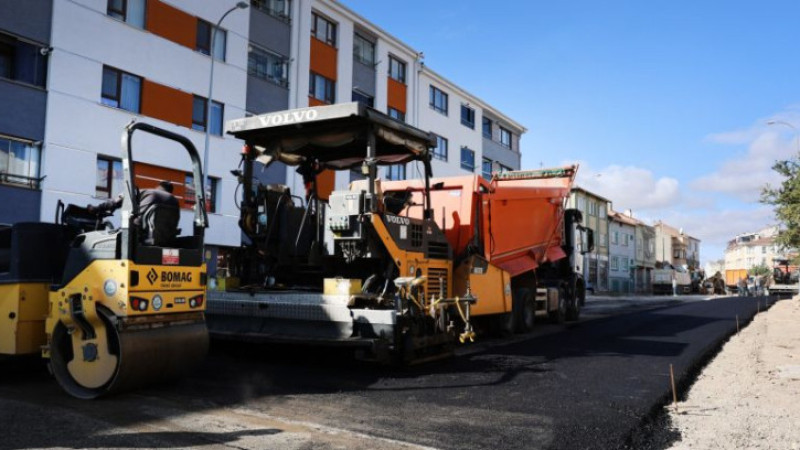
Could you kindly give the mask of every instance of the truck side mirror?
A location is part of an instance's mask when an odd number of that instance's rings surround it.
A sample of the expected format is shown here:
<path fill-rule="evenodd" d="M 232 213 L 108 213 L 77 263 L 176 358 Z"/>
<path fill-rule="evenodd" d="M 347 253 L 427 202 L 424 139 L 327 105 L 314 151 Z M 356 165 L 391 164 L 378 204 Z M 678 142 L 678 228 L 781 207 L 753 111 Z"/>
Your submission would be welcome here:
<path fill-rule="evenodd" d="M 585 253 L 589 253 L 593 251 L 594 249 L 595 244 L 594 239 L 594 233 L 592 229 L 588 228 L 586 230 L 587 244 L 587 248 L 582 252 Z"/>

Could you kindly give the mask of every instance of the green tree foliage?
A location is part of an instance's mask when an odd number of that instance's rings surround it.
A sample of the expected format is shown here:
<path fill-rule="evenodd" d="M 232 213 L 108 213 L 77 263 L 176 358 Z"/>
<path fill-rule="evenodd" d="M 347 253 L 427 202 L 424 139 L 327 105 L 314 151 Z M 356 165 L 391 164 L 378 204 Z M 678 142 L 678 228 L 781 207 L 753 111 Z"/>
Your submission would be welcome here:
<path fill-rule="evenodd" d="M 759 265 L 753 266 L 749 271 L 749 275 L 756 276 L 767 275 L 771 273 L 771 269 L 765 264 L 761 264 Z"/>
<path fill-rule="evenodd" d="M 773 166 L 773 170 L 782 176 L 783 180 L 779 187 L 767 186 L 762 190 L 761 201 L 774 206 L 776 217 L 782 226 L 776 239 L 776 243 L 784 248 L 800 248 L 800 162 L 797 155 L 794 159 L 777 161 Z"/>

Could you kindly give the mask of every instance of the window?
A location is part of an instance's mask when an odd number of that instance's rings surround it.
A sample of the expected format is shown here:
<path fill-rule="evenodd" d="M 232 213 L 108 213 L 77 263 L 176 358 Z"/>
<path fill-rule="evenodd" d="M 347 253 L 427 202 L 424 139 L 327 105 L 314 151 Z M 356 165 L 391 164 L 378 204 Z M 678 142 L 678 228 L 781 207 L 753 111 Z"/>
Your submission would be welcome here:
<path fill-rule="evenodd" d="M 405 84 L 406 80 L 406 64 L 393 56 L 389 55 L 389 77 L 401 83 Z"/>
<path fill-rule="evenodd" d="M 330 45 L 336 48 L 336 24 L 313 12 L 312 17 L 312 26 L 311 35 L 317 39 Z"/>
<path fill-rule="evenodd" d="M 475 110 L 467 105 L 461 104 L 461 123 L 471 129 L 474 129 L 475 125 Z"/>
<path fill-rule="evenodd" d="M 375 44 L 358 33 L 354 33 L 354 47 L 353 51 L 354 55 L 354 60 L 366 65 L 373 66 L 375 62 L 374 52 L 375 54 Z"/>
<path fill-rule="evenodd" d="M 434 158 L 446 161 L 448 160 L 448 141 L 447 139 L 437 135 L 436 138 L 437 142 L 437 146 L 434 148 L 433 155 Z"/>
<path fill-rule="evenodd" d="M 439 112 L 445 115 L 449 114 L 448 113 L 448 94 L 439 89 L 434 86 L 430 86 L 430 96 L 429 103 L 430 107 Z"/>
<path fill-rule="evenodd" d="M 598 205 L 598 216 L 601 218 L 606 218 L 606 207 L 605 203 Z"/>
<path fill-rule="evenodd" d="M 22 41 L 12 36 L 0 33 L 0 77 L 41 87 L 45 86 L 47 62 L 47 56 L 42 55 L 40 51 L 43 47 Z"/>
<path fill-rule="evenodd" d="M 492 139 L 492 120 L 486 117 L 483 117 L 482 122 L 482 126 L 483 136 L 488 139 Z"/>
<path fill-rule="evenodd" d="M 590 200 L 587 201 L 588 205 L 588 214 L 591 215 L 596 216 L 597 214 L 597 206 L 595 202 Z"/>
<path fill-rule="evenodd" d="M 197 19 L 196 46 L 197 51 L 206 55 L 210 55 L 210 51 L 212 46 L 212 38 L 213 40 L 213 56 L 218 60 L 225 61 L 226 55 L 226 31 L 218 28 L 216 29 L 216 33 L 212 33 L 214 26 L 201 19 Z"/>
<path fill-rule="evenodd" d="M 618 244 L 619 242 L 619 233 L 616 231 L 611 234 L 611 243 L 614 244 Z"/>
<path fill-rule="evenodd" d="M 353 90 L 352 95 L 352 101 L 361 103 L 367 106 L 372 107 L 374 106 L 374 98 L 357 90 Z"/>
<path fill-rule="evenodd" d="M 503 127 L 499 127 L 500 133 L 500 144 L 504 147 L 511 149 L 512 147 L 511 132 Z"/>
<path fill-rule="evenodd" d="M 114 197 L 123 191 L 123 174 L 121 161 L 108 158 L 99 155 L 97 159 L 96 176 L 96 191 L 95 196 L 99 198 L 110 198 Z"/>
<path fill-rule="evenodd" d="M 386 167 L 385 175 L 387 180 L 406 180 L 406 166 L 401 164 L 398 165 L 394 165 Z"/>
<path fill-rule="evenodd" d="M 205 131 L 207 123 L 206 119 L 207 109 L 207 99 L 195 95 L 193 99 L 192 120 L 192 128 L 199 131 Z M 224 105 L 215 101 L 211 101 L 211 117 L 209 133 L 218 136 L 222 136 L 222 127 L 224 112 Z"/>
<path fill-rule="evenodd" d="M 217 209 L 216 207 L 217 197 L 217 191 L 219 179 L 213 177 L 209 177 L 204 185 L 206 200 L 206 211 L 210 213 L 215 213 Z M 195 192 L 192 174 L 186 174 L 184 187 L 185 189 L 184 199 L 184 204 L 191 208 L 195 203 Z"/>
<path fill-rule="evenodd" d="M 39 184 L 40 148 L 38 144 L 31 142 L 0 136 L 0 183 L 18 185 L 28 187 L 32 189 L 39 189 Z"/>
<path fill-rule="evenodd" d="M 600 235 L 599 233 L 599 245 L 604 246 L 608 245 L 607 244 L 607 236 L 605 233 L 601 233 Z"/>
<path fill-rule="evenodd" d="M 114 18 L 128 23 L 139 28 L 144 28 L 146 4 L 146 0 L 108 0 L 107 9 L 107 15 Z"/>
<path fill-rule="evenodd" d="M 621 270 L 624 271 L 628 271 L 629 269 L 629 262 L 627 258 L 622 258 L 621 261 Z"/>
<path fill-rule="evenodd" d="M 290 13 L 289 8 L 290 4 L 289 0 L 251 0 L 251 3 L 254 8 L 266 13 L 287 23 L 290 23 Z"/>
<path fill-rule="evenodd" d="M 766 254 L 767 252 L 767 248 L 766 246 L 762 246 L 762 254 Z"/>
<path fill-rule="evenodd" d="M 311 72 L 310 76 L 309 91 L 309 96 L 326 103 L 331 104 L 335 102 L 335 82 L 318 74 Z"/>
<path fill-rule="evenodd" d="M 405 121 L 405 113 L 394 108 L 390 107 L 388 107 L 388 115 L 393 118 L 400 121 Z"/>
<path fill-rule="evenodd" d="M 136 113 L 140 113 L 142 78 L 104 65 L 103 69 L 101 102 L 106 105 L 130 111 Z"/>
<path fill-rule="evenodd" d="M 623 234 L 622 237 L 622 245 L 624 246 L 628 246 L 628 240 L 629 236 L 627 234 Z"/>
<path fill-rule="evenodd" d="M 616 271 L 620 270 L 619 269 L 619 258 L 615 256 L 611 258 L 611 270 Z"/>
<path fill-rule="evenodd" d="M 461 147 L 461 168 L 470 172 L 474 172 L 475 168 L 475 152 L 467 147 Z"/>
<path fill-rule="evenodd" d="M 288 84 L 287 79 L 288 73 L 286 60 L 284 58 L 255 46 L 251 44 L 249 47 L 248 60 L 248 74 L 277 84 L 286 87 Z"/>
<path fill-rule="evenodd" d="M 482 164 L 481 168 L 482 176 L 487 180 L 491 180 L 492 174 L 492 164 L 493 166 L 492 160 L 491 160 L 487 158 L 483 158 L 482 160 Z"/>

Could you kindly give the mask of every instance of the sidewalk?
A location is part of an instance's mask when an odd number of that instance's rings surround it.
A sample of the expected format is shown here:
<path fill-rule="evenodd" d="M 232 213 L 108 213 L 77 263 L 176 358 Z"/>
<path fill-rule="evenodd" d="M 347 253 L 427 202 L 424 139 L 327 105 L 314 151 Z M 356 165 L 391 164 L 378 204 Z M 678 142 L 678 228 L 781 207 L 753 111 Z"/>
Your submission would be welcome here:
<path fill-rule="evenodd" d="M 685 401 L 668 407 L 674 427 L 680 432 L 681 438 L 671 449 L 800 449 L 800 313 L 800 299 L 778 301 L 767 311 L 755 316 L 754 320 L 737 335 L 733 336 L 716 357 L 705 368 L 691 388 Z"/>

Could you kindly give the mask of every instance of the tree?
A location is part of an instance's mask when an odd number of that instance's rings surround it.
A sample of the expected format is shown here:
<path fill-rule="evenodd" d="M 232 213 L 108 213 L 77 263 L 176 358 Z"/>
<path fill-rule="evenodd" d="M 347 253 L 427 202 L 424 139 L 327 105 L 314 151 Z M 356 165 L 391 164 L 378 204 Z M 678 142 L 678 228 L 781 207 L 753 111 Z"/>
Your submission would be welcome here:
<path fill-rule="evenodd" d="M 761 198 L 762 203 L 773 205 L 776 217 L 781 226 L 775 243 L 784 248 L 800 248 L 800 162 L 797 155 L 793 159 L 777 161 L 773 166 L 773 170 L 784 178 L 779 187 L 766 186 L 762 191 Z"/>
<path fill-rule="evenodd" d="M 754 266 L 749 270 L 749 274 L 753 276 L 757 276 L 766 275 L 770 274 L 772 272 L 770 268 L 765 264 L 760 264 L 755 266 Z"/>

